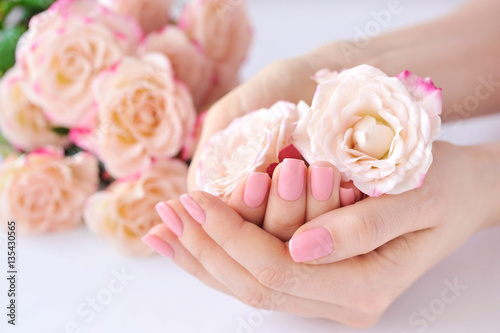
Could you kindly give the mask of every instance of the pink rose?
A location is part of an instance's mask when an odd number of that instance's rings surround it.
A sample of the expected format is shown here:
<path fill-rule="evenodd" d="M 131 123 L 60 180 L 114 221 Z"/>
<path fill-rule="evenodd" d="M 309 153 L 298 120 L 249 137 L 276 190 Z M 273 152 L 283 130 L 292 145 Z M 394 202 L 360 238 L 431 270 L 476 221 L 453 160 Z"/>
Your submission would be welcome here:
<path fill-rule="evenodd" d="M 147 170 L 137 177 L 115 181 L 106 191 L 98 192 L 88 199 L 84 214 L 86 224 L 92 232 L 109 240 L 123 252 L 134 255 L 140 255 L 153 254 L 153 250 L 140 240 L 154 226 L 162 223 L 154 207 L 158 202 L 175 198 L 186 192 L 187 165 L 178 160 L 157 161 Z"/>
<path fill-rule="evenodd" d="M 46 145 L 53 145 L 62 146 L 69 142 L 67 137 L 59 135 L 53 132 L 52 125 L 45 117 L 42 109 L 31 102 L 25 94 L 23 86 L 25 82 L 25 78 L 20 68 L 16 67 L 7 72 L 4 77 L 0 80 L 0 131 L 9 142 L 19 150 L 30 151 Z"/>
<path fill-rule="evenodd" d="M 196 117 L 196 113 L 188 89 L 181 83 L 174 80 L 173 74 L 169 61 L 164 55 L 157 53 L 151 53 L 139 58 L 126 57 L 114 67 L 101 73 L 95 82 L 94 90 L 97 106 L 98 127 L 93 130 L 94 139 L 93 144 L 97 154 L 104 163 L 110 174 L 116 178 L 129 177 L 149 167 L 152 158 L 175 157 L 180 151 L 184 143 L 192 131 Z M 78 143 L 83 139 L 73 136 L 77 144 L 86 147 L 86 142 Z"/>
<path fill-rule="evenodd" d="M 204 101 L 206 105 L 212 104 L 238 84 L 238 72 L 241 65 L 248 53 L 252 37 L 252 31 L 247 15 L 244 1 L 206 0 L 196 0 L 187 4 L 181 16 L 179 26 L 185 30 L 189 36 L 200 44 L 204 51 L 206 56 L 214 65 L 212 88 Z"/>
<path fill-rule="evenodd" d="M 26 92 L 29 98 L 43 109 L 47 118 L 56 125 L 70 127 L 76 125 L 91 108 L 93 103 L 91 88 L 92 81 L 101 70 L 114 64 L 125 55 L 134 53 L 142 36 L 142 31 L 135 21 L 112 13 L 91 0 L 74 0 L 72 1 L 58 1 L 46 12 L 39 14 L 30 21 L 30 28 L 21 40 L 16 53 L 18 63 L 26 72 L 28 82 Z"/>
<path fill-rule="evenodd" d="M 171 0 L 98 0 L 99 3 L 122 15 L 130 16 L 137 20 L 145 32 L 148 33 L 159 29 L 168 23 L 170 19 L 169 15 L 169 11 L 171 4 Z"/>
<path fill-rule="evenodd" d="M 294 144 L 309 163 L 317 161 L 328 161 L 335 165 L 342 174 L 344 181 L 352 180 L 357 188 L 367 195 L 375 197 L 384 194 L 398 194 L 419 187 L 422 183 L 425 175 L 432 162 L 432 143 L 440 130 L 441 90 L 435 87 L 429 78 L 423 79 L 406 71 L 395 77 L 389 77 L 381 71 L 368 65 L 362 65 L 339 73 L 324 71 L 319 72 L 316 78 L 319 84 L 310 109 L 297 127 Z"/>
<path fill-rule="evenodd" d="M 24 233 L 37 233 L 57 231 L 77 227 L 82 221 L 82 215 L 85 202 L 88 197 L 98 189 L 98 163 L 94 157 L 86 153 L 79 153 L 71 157 L 64 157 L 63 149 L 51 148 L 46 148 L 25 155 L 9 157 L 0 164 L 0 217 L 3 224 L 12 219 L 16 221 L 19 232 Z"/>
<path fill-rule="evenodd" d="M 220 197 L 224 200 L 228 200 L 235 187 L 242 177 L 254 171 L 265 172 L 273 164 L 279 162 L 279 154 L 281 150 L 292 144 L 292 135 L 300 118 L 301 110 L 305 105 L 297 107 L 293 104 L 286 102 L 278 102 L 269 108 L 258 110 L 236 119 L 225 129 L 213 135 L 207 143 L 201 155 L 197 171 L 197 185 L 199 189 Z"/>
<path fill-rule="evenodd" d="M 175 76 L 185 83 L 189 87 L 196 106 L 199 110 L 203 106 L 205 95 L 212 84 L 213 66 L 205 57 L 201 48 L 190 40 L 184 31 L 173 25 L 169 25 L 160 31 L 149 34 L 139 49 L 139 54 L 144 54 L 150 52 L 158 52 L 162 53 L 168 57 L 172 65 Z"/>

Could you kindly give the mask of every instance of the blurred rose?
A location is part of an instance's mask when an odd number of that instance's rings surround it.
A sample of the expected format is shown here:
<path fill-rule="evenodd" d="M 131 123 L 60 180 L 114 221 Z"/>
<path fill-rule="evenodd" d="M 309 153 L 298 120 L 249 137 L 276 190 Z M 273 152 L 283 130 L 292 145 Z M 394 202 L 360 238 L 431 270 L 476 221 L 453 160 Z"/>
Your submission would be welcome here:
<path fill-rule="evenodd" d="M 202 107 L 205 102 L 204 99 L 208 89 L 212 84 L 213 65 L 205 57 L 202 49 L 191 41 L 183 30 L 179 29 L 177 26 L 169 25 L 160 31 L 149 34 L 139 49 L 139 54 L 144 54 L 150 52 L 160 52 L 167 56 L 171 62 L 174 71 L 174 75 L 186 84 L 190 89 L 196 106 L 198 110 Z"/>
<path fill-rule="evenodd" d="M 282 149 L 292 144 L 292 136 L 303 108 L 308 106 L 301 105 L 298 109 L 294 104 L 286 102 L 278 102 L 271 107 L 255 111 L 236 119 L 225 129 L 214 134 L 207 143 L 201 155 L 197 171 L 197 185 L 199 189 L 220 197 L 224 200 L 228 200 L 238 182 L 245 176 L 255 171 L 266 172 L 269 166 L 279 162 L 279 154 Z"/>
<path fill-rule="evenodd" d="M 70 127 L 76 125 L 91 108 L 93 103 L 91 84 L 96 75 L 103 69 L 114 64 L 125 55 L 134 53 L 142 36 L 142 32 L 135 20 L 114 14 L 102 7 L 92 0 L 75 0 L 71 1 L 58 1 L 46 12 L 39 14 L 31 20 L 28 32 L 21 39 L 16 54 L 18 64 L 26 71 L 28 82 L 26 92 L 30 100 L 41 107 L 50 121 L 56 125 Z"/>
<path fill-rule="evenodd" d="M 99 192 L 90 197 L 85 208 L 85 222 L 91 231 L 109 240 L 123 252 L 134 255 L 143 255 L 154 253 L 141 239 L 154 226 L 162 223 L 156 211 L 155 206 L 158 202 L 176 198 L 186 192 L 187 165 L 178 160 L 157 161 L 147 170 L 137 177 L 115 181 L 106 191 Z"/>
<path fill-rule="evenodd" d="M 169 16 L 169 11 L 171 4 L 171 0 L 98 0 L 99 3 L 120 14 L 133 17 L 138 21 L 145 33 L 148 33 L 159 29 L 168 23 L 170 19 Z"/>
<path fill-rule="evenodd" d="M 233 63 L 240 64 L 245 58 L 251 42 L 251 29 L 245 7 L 244 1 L 234 1 L 230 2 L 222 0 L 196 0 L 187 4 L 181 17 L 179 24 L 186 31 L 190 37 L 199 42 L 205 51 L 208 58 L 217 63 Z"/>
<path fill-rule="evenodd" d="M 59 135 L 53 132 L 51 123 L 45 117 L 42 109 L 29 101 L 23 89 L 23 84 L 25 80 L 23 73 L 17 66 L 7 72 L 4 77 L 0 80 L 0 131 L 10 144 L 20 150 L 29 151 L 39 148 L 46 145 L 56 145 L 61 146 L 65 145 L 68 141 L 67 137 Z"/>
<path fill-rule="evenodd" d="M 27 154 L 16 157 L 12 156 L 4 160 L 0 166 L 0 217 L 3 224 L 12 219 L 17 221 L 17 227 L 20 233 L 39 233 L 56 231 L 73 228 L 81 223 L 83 210 L 86 199 L 98 189 L 98 164 L 96 159 L 89 154 L 81 152 L 71 157 L 64 157 L 63 149 L 51 148 L 46 148 Z"/>
<path fill-rule="evenodd" d="M 96 80 L 94 88 L 98 111 L 98 126 L 96 130 L 96 150 L 110 174 L 116 178 L 128 177 L 140 172 L 149 166 L 152 158 L 175 157 L 190 134 L 194 126 L 196 115 L 190 94 L 187 88 L 179 82 L 175 82 L 168 58 L 158 52 L 144 55 L 141 59 L 126 57 L 114 67 L 103 72 Z"/>
<path fill-rule="evenodd" d="M 179 26 L 185 30 L 189 36 L 200 44 L 208 58 L 214 63 L 213 84 L 205 103 L 209 105 L 213 103 L 238 84 L 238 74 L 239 68 L 246 57 L 251 43 L 252 31 L 247 15 L 244 1 L 204 0 L 196 0 L 187 4 L 181 16 Z"/>
<path fill-rule="evenodd" d="M 352 180 L 355 186 L 367 195 L 376 197 L 385 194 L 398 194 L 420 186 L 432 161 L 432 143 L 440 130 L 441 90 L 435 87 L 430 79 L 422 79 L 406 71 L 395 77 L 389 77 L 381 71 L 368 65 L 362 65 L 357 67 L 340 72 L 321 71 L 315 76 L 319 83 L 310 110 L 300 123 L 294 135 L 294 144 L 309 163 L 320 161 L 328 161 L 337 167 L 342 174 L 344 181 Z"/>

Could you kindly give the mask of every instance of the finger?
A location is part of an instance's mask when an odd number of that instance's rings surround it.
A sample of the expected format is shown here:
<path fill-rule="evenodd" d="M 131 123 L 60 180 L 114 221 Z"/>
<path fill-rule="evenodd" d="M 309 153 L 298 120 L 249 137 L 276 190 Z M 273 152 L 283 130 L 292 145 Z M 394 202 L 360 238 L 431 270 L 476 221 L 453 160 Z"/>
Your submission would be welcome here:
<path fill-rule="evenodd" d="M 340 203 L 341 207 L 343 207 L 351 205 L 363 199 L 364 195 L 360 190 L 356 188 L 352 182 L 347 182 L 341 184 L 339 192 L 340 198 Z"/>
<path fill-rule="evenodd" d="M 161 254 L 172 259 L 177 265 L 191 275 L 195 277 L 208 286 L 229 295 L 233 296 L 230 290 L 226 286 L 222 284 L 206 271 L 196 258 L 193 257 L 184 247 L 179 241 L 176 235 L 165 225 L 158 225 L 152 229 L 144 239 L 145 243 Z"/>
<path fill-rule="evenodd" d="M 208 273 L 230 290 L 232 294 L 250 306 L 263 309 L 279 311 L 307 317 L 320 317 L 338 321 L 351 325 L 355 324 L 355 320 L 360 318 L 359 314 L 349 309 L 336 305 L 283 293 L 265 287 L 243 267 L 233 259 L 230 255 L 205 233 L 199 223 L 206 221 L 206 215 L 192 199 L 183 196 L 183 204 L 178 200 L 169 201 L 168 204 L 183 222 L 183 231 L 179 239 L 183 246 L 201 263 Z M 227 209 L 223 212 L 224 218 L 230 224 L 236 224 L 243 222 L 240 216 L 221 201 L 213 196 L 211 205 L 223 204 Z M 257 226 L 251 223 L 245 222 L 252 227 L 265 233 Z M 282 244 L 282 250 L 286 252 L 286 246 L 275 238 L 273 239 Z"/>
<path fill-rule="evenodd" d="M 339 193 L 340 181 L 340 174 L 334 166 L 327 162 L 318 162 L 310 166 L 308 170 L 307 202 L 306 217 L 306 221 L 310 221 L 316 217 L 332 210 L 340 207 Z"/>
<path fill-rule="evenodd" d="M 430 220 L 426 218 L 421 209 L 416 203 L 414 191 L 410 191 L 397 196 L 388 195 L 377 198 L 367 198 L 351 206 L 341 208 L 319 216 L 297 230 L 291 240 L 289 246 L 291 255 L 296 262 L 308 262 L 320 264 L 335 262 L 369 252 L 395 238 L 412 231 L 424 229 L 430 226 Z"/>
<path fill-rule="evenodd" d="M 364 284 L 365 278 L 370 275 L 371 263 L 362 261 L 359 257 L 337 263 L 333 265 L 311 265 L 293 262 L 286 244 L 277 238 L 251 223 L 245 221 L 233 210 L 216 197 L 203 192 L 193 192 L 189 194 L 196 203 L 199 211 L 203 211 L 203 215 L 196 213 L 194 215 L 202 216 L 201 222 L 206 233 L 235 261 L 253 275 L 258 282 L 269 289 L 300 297 L 316 300 L 353 308 L 355 301 L 371 291 L 375 284 Z"/>
<path fill-rule="evenodd" d="M 300 226 L 305 222 L 306 204 L 306 166 L 302 160 L 294 159 L 286 159 L 277 166 L 273 174 L 272 182 L 264 220 L 263 229 L 282 240 L 288 241 L 295 231 Z"/>
<path fill-rule="evenodd" d="M 227 204 L 232 208 L 245 220 L 256 224 L 262 226 L 264 219 L 271 180 L 267 173 L 253 172 L 238 183 Z"/>
<path fill-rule="evenodd" d="M 197 166 L 200 154 L 207 140 L 216 132 L 228 126 L 232 120 L 249 112 L 263 108 L 269 107 L 279 100 L 289 101 L 293 103 L 297 103 L 301 100 L 310 101 L 316 88 L 316 83 L 309 78 L 320 68 L 315 68 L 310 62 L 302 59 L 293 59 L 276 62 L 272 64 L 261 71 L 255 76 L 226 95 L 211 107 L 205 119 L 199 144 L 192 161 L 192 166 Z M 188 188 L 192 190 L 197 188 L 195 180 L 196 167 L 191 167 L 189 171 L 188 182 Z"/>

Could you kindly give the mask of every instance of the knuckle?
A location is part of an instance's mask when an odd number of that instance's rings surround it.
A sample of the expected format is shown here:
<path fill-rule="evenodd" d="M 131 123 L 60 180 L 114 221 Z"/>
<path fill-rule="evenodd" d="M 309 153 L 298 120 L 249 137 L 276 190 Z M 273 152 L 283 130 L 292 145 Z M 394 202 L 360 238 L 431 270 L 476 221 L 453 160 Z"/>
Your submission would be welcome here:
<path fill-rule="evenodd" d="M 384 221 L 378 213 L 373 214 L 363 213 L 357 222 L 356 233 L 356 238 L 360 245 L 364 248 L 370 247 L 377 243 L 377 241 L 383 232 Z"/>
<path fill-rule="evenodd" d="M 266 267 L 259 272 L 256 276 L 257 280 L 264 286 L 268 288 L 278 290 L 284 288 L 287 284 L 287 277 L 285 273 L 273 267 Z"/>
<path fill-rule="evenodd" d="M 265 292 L 263 288 L 255 287 L 251 287 L 253 288 L 246 289 L 239 294 L 239 299 L 246 304 L 254 308 L 266 310 L 271 309 L 271 305 Z"/>

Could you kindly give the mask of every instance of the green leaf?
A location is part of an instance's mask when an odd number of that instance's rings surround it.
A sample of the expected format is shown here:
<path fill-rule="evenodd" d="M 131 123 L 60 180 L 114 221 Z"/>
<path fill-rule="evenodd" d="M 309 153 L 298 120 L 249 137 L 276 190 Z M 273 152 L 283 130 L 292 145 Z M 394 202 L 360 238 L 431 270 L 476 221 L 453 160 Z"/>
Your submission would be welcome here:
<path fill-rule="evenodd" d="M 45 10 L 46 9 L 55 1 L 53 0 L 19 0 L 20 3 L 25 6 L 33 8 Z"/>
<path fill-rule="evenodd" d="M 69 128 L 63 127 L 56 127 L 52 128 L 52 131 L 59 135 L 64 136 L 69 134 Z"/>
<path fill-rule="evenodd" d="M 0 37 L 0 71 L 5 72 L 15 64 L 15 51 L 17 43 L 20 37 L 26 30 L 26 28 L 21 26 L 16 26 L 16 27 L 5 29 L 1 32 Z"/>

